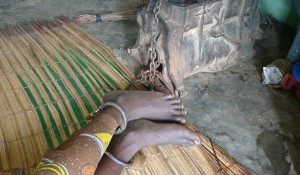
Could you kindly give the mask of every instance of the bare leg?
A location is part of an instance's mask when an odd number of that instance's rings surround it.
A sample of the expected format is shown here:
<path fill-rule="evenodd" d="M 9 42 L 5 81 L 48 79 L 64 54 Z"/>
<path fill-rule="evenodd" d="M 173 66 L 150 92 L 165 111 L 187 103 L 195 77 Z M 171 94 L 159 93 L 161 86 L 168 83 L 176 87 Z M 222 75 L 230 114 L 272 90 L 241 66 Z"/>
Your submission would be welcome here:
<path fill-rule="evenodd" d="M 171 95 L 160 92 L 144 91 L 114 91 L 104 96 L 104 102 L 110 102 L 108 101 L 114 102 L 120 105 L 124 110 L 127 116 L 129 121 L 132 120 L 143 118 L 154 120 L 167 120 L 176 121 L 181 123 L 185 123 L 186 121 L 184 117 L 186 113 L 184 107 L 181 103 L 179 99 Z"/>
<path fill-rule="evenodd" d="M 51 174 L 55 171 L 52 167 L 52 163 L 62 171 L 69 172 L 69 174 L 92 173 L 95 169 L 103 155 L 117 127 L 122 124 L 122 118 L 118 110 L 112 107 L 106 107 L 103 111 L 99 112 L 95 118 L 91 123 L 74 134 L 71 138 L 58 148 L 45 155 L 43 160 L 36 169 L 34 174 Z M 170 95 L 158 92 L 138 91 L 119 91 L 117 92 L 112 92 L 105 97 L 105 101 L 116 102 L 125 111 L 128 121 L 143 118 L 162 120 L 171 120 L 183 123 L 185 122 L 183 114 L 185 113 L 181 104 L 178 100 Z M 121 159 L 127 161 L 126 156 L 131 157 L 138 150 L 146 145 L 164 144 L 163 139 L 166 133 L 171 132 L 171 130 L 162 130 L 157 127 L 155 130 L 156 134 L 161 135 L 161 138 L 144 144 L 136 144 L 131 140 L 121 143 L 127 143 L 128 147 L 122 147 L 129 151 L 124 152 L 114 151 Z M 150 124 L 148 128 L 144 125 L 149 133 L 151 133 L 153 128 Z M 128 132 L 128 138 L 132 138 L 130 136 L 132 132 Z M 174 138 L 175 143 L 181 143 Z M 151 139 L 150 135 L 145 135 L 150 139 Z M 175 125 L 182 127 L 181 125 Z M 152 137 L 153 139 L 157 137 Z"/>
<path fill-rule="evenodd" d="M 158 124 L 144 119 L 130 122 L 127 129 L 123 134 L 115 136 L 112 141 L 108 149 L 111 153 L 119 159 L 126 162 L 130 160 L 134 155 L 138 151 L 145 147 L 150 146 L 158 145 L 173 144 L 187 146 L 191 146 L 200 144 L 200 139 L 196 133 L 190 130 L 184 126 L 179 124 Z M 96 171 L 95 175 L 109 174 L 112 175 L 119 175 L 122 171 L 124 167 L 121 166 L 115 163 L 105 156 L 101 160 Z"/>

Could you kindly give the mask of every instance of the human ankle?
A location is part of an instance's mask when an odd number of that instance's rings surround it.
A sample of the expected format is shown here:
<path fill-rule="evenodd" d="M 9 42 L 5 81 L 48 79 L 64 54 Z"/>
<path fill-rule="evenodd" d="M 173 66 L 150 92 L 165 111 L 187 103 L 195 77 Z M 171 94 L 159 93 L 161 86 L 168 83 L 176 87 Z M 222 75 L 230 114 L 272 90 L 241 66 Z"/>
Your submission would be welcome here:
<path fill-rule="evenodd" d="M 98 115 L 101 116 L 101 113 L 105 113 L 113 117 L 116 122 L 117 122 L 118 126 L 120 126 L 123 122 L 122 117 L 119 111 L 116 109 L 112 107 L 107 107 L 101 111 Z"/>
<path fill-rule="evenodd" d="M 109 150 L 114 156 L 121 160 L 125 162 L 129 162 L 136 153 L 142 148 L 137 139 L 136 139 L 137 137 L 134 131 L 130 131 L 123 137 L 125 137 L 122 141 L 121 143 L 117 143 L 116 146 Z"/>

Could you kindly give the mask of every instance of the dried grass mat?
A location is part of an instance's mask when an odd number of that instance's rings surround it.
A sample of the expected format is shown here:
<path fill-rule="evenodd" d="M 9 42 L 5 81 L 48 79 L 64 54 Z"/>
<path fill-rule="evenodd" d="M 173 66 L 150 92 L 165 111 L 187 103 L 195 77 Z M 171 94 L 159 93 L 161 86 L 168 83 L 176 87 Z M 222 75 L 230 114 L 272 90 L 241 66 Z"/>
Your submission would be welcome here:
<path fill-rule="evenodd" d="M 104 42 L 87 33 L 66 18 L 57 18 L 54 22 L 45 21 L 31 22 L 33 23 L 6 27 L 0 30 L 0 153 L 0 170 L 5 170 L 22 167 L 26 175 L 33 168 L 47 150 L 54 149 L 64 141 L 74 132 L 87 124 L 86 116 L 93 112 L 102 102 L 103 97 L 108 91 L 125 89 L 134 79 L 134 75 L 127 68 L 119 62 Z M 146 148 L 137 155 L 133 167 L 123 170 L 123 175 L 161 175 L 226 174 L 250 174 L 247 170 L 240 166 L 208 138 L 199 133 L 203 141 L 203 146 L 187 148 L 171 145 Z M 133 90 L 141 87 L 132 87 Z"/>

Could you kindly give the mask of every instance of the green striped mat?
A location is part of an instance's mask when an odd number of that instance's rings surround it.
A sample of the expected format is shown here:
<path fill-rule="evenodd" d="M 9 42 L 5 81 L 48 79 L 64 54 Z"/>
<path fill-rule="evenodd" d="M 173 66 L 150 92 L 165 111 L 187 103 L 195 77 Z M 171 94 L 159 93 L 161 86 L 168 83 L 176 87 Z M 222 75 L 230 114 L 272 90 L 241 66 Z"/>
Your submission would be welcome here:
<path fill-rule="evenodd" d="M 27 171 L 36 164 L 47 150 L 54 149 L 70 136 L 74 132 L 87 124 L 85 117 L 101 105 L 103 96 L 109 91 L 125 89 L 129 83 L 130 84 L 134 77 L 127 68 L 118 62 L 112 52 L 105 43 L 87 33 L 71 22 L 64 18 L 58 18 L 53 22 L 39 21 L 24 25 L 11 26 L 1 29 L 0 38 L 0 107 L 1 111 L 0 118 L 0 170 L 16 168 L 22 166 Z"/>

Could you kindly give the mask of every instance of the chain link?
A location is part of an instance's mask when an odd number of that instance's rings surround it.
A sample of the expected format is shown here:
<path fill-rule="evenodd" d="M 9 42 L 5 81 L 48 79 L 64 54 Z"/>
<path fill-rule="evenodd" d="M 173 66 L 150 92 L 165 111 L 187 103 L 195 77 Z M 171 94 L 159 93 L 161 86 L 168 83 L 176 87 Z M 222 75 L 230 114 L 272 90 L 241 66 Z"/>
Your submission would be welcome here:
<path fill-rule="evenodd" d="M 139 81 L 147 86 L 150 86 L 152 90 L 155 83 L 155 78 L 159 77 L 160 72 L 157 70 L 160 65 L 160 64 L 158 61 L 158 56 L 156 47 L 158 36 L 157 38 L 159 20 L 158 17 L 159 14 L 162 1 L 163 0 L 157 0 L 153 10 L 153 17 L 151 33 L 151 38 L 150 55 L 150 59 L 149 70 L 145 71 L 144 70 L 141 74 L 141 77 Z"/>
<path fill-rule="evenodd" d="M 150 62 L 151 60 L 150 67 L 150 75 L 149 80 L 151 84 L 154 84 L 154 80 L 156 77 L 156 71 L 159 65 L 157 55 L 158 57 L 157 52 L 156 46 L 157 40 L 157 32 L 159 20 L 158 21 L 158 16 L 160 11 L 161 3 L 162 0 L 158 0 L 153 10 L 154 17 L 153 20 L 152 28 L 151 41 L 151 49 Z"/>

